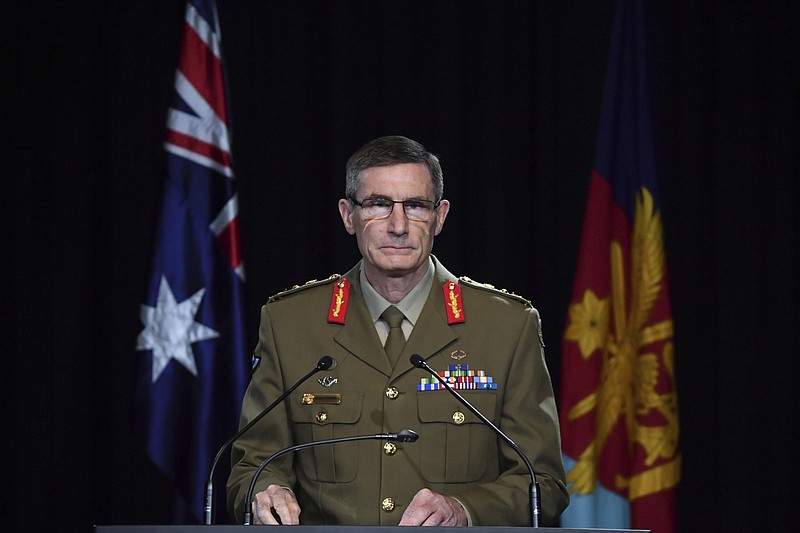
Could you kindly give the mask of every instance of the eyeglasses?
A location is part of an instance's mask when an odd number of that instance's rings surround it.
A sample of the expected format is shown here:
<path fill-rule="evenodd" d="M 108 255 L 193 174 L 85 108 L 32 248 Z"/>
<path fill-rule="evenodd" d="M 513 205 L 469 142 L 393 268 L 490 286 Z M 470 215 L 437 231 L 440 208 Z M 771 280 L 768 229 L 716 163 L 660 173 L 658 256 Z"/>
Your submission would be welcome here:
<path fill-rule="evenodd" d="M 427 222 L 431 220 L 434 210 L 440 205 L 441 199 L 435 202 L 427 200 L 411 200 L 397 201 L 386 198 L 369 198 L 365 199 L 360 202 L 350 197 L 351 202 L 362 209 L 363 217 L 368 220 L 382 219 L 387 218 L 391 215 L 395 204 L 402 204 L 404 213 L 409 220 L 421 222 Z"/>

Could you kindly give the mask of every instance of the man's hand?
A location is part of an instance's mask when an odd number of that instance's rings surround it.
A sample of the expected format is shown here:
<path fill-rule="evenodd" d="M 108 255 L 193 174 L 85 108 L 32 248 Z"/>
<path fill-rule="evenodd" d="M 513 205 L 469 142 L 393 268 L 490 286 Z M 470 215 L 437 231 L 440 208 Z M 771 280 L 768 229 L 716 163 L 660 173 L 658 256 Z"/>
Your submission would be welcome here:
<path fill-rule="evenodd" d="M 467 521 L 466 511 L 458 501 L 451 497 L 442 495 L 425 488 L 416 494 L 405 511 L 399 524 L 401 526 L 467 526 Z"/>
<path fill-rule="evenodd" d="M 293 492 L 286 488 L 278 485 L 270 485 L 267 489 L 256 494 L 253 504 L 254 524 L 268 524 L 275 525 L 279 524 L 290 525 L 299 525 L 299 515 L 301 511 Z"/>

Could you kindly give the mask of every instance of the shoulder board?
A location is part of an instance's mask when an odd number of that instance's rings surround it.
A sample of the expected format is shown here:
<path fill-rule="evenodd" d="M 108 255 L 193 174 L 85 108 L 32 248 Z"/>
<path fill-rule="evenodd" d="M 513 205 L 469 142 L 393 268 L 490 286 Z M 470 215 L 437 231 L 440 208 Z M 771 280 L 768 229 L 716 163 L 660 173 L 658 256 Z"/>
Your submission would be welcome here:
<path fill-rule="evenodd" d="M 531 301 L 514 293 L 510 292 L 505 289 L 499 289 L 490 284 L 477 282 L 466 276 L 461 276 L 459 279 L 460 282 L 468 286 L 493 292 L 507 297 L 522 303 L 527 306 L 531 307 L 533 306 Z"/>
<path fill-rule="evenodd" d="M 308 281 L 302 285 L 295 285 L 291 288 L 278 293 L 270 297 L 267 303 L 270 303 L 281 299 L 287 296 L 313 287 L 325 285 L 339 280 L 342 276 L 338 274 L 334 274 L 327 278 L 322 280 L 313 279 Z"/>

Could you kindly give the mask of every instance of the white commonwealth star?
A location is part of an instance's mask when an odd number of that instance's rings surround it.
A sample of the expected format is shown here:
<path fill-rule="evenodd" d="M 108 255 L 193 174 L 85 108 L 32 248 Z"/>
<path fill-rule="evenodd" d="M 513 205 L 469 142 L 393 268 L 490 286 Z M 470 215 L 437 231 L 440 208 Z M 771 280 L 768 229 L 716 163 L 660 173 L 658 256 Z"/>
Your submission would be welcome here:
<path fill-rule="evenodd" d="M 218 337 L 220 333 L 193 320 L 206 289 L 201 289 L 185 301 L 178 303 L 164 276 L 161 277 L 156 307 L 141 305 L 140 318 L 145 327 L 137 338 L 136 350 L 145 350 L 152 349 L 153 354 L 152 371 L 152 382 L 156 381 L 171 359 L 174 359 L 197 377 L 197 368 L 191 344 L 200 341 Z"/>

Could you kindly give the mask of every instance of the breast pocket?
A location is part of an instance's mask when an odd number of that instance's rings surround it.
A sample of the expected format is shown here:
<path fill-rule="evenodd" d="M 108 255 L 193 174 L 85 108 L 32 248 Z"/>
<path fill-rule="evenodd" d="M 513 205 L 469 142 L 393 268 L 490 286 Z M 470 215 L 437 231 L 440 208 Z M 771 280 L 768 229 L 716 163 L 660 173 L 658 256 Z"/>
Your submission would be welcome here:
<path fill-rule="evenodd" d="M 290 415 L 297 444 L 307 442 L 346 437 L 358 435 L 358 429 L 362 411 L 363 393 L 355 392 L 342 392 L 339 403 L 307 403 L 303 401 L 303 394 L 294 394 L 291 401 Z M 343 443 L 318 446 L 296 452 L 296 459 L 307 477 L 320 482 L 349 482 L 355 479 L 358 469 L 358 455 L 355 451 L 356 443 Z"/>
<path fill-rule="evenodd" d="M 434 483 L 461 483 L 479 481 L 490 463 L 497 461 L 496 437 L 490 428 L 486 427 L 479 418 L 456 400 L 446 391 L 421 391 L 417 394 L 418 402 L 418 414 L 421 425 L 420 429 L 421 465 L 423 475 L 427 481 Z M 496 393 L 492 391 L 464 391 L 463 395 L 469 403 L 490 419 L 495 413 Z"/>

